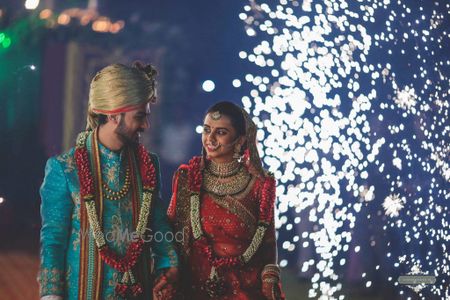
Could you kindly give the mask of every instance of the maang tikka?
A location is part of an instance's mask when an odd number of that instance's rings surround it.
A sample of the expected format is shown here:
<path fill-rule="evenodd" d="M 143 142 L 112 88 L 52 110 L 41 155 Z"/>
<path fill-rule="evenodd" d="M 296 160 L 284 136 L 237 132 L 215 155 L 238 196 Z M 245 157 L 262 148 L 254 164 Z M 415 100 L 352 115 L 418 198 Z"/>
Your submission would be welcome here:
<path fill-rule="evenodd" d="M 216 112 L 211 113 L 211 118 L 214 120 L 219 120 L 221 117 L 221 113 L 218 111 L 214 111 Z"/>

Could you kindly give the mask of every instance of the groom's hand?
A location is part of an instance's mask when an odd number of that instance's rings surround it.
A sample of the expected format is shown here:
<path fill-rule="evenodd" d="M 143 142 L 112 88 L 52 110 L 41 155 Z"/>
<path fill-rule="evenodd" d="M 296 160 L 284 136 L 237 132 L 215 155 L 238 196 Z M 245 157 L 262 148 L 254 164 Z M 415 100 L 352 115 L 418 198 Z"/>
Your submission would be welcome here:
<path fill-rule="evenodd" d="M 163 273 L 156 278 L 154 283 L 153 292 L 153 298 L 157 300 L 162 299 L 166 300 L 167 299 L 169 300 L 174 298 L 176 293 L 176 287 L 178 280 L 178 268 L 174 267 L 164 269 Z"/>

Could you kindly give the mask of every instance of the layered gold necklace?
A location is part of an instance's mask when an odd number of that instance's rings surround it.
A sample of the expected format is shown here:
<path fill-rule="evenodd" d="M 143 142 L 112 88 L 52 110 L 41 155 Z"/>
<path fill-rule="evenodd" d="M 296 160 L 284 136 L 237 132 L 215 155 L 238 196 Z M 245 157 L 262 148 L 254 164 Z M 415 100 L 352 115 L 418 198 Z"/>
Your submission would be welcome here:
<path fill-rule="evenodd" d="M 227 163 L 215 163 L 210 160 L 206 166 L 203 181 L 203 189 L 207 192 L 217 196 L 234 196 L 244 191 L 250 183 L 252 176 L 240 162 L 234 161 Z"/>

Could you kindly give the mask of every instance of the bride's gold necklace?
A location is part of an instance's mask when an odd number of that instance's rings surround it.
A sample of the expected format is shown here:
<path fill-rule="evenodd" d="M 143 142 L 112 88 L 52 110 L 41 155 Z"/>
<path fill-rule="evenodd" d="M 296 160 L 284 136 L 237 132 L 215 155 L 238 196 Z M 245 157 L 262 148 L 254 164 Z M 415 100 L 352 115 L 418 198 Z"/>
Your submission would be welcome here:
<path fill-rule="evenodd" d="M 203 182 L 203 189 L 207 192 L 217 196 L 233 196 L 240 193 L 246 189 L 251 180 L 251 176 L 243 165 L 237 161 L 233 161 L 228 163 L 216 163 L 209 161 L 206 165 Z"/>
<path fill-rule="evenodd" d="M 239 171 L 242 166 L 237 160 L 233 160 L 233 161 L 226 163 L 215 163 L 211 161 L 208 164 L 206 170 L 212 175 L 221 178 L 227 178 L 236 175 Z"/>

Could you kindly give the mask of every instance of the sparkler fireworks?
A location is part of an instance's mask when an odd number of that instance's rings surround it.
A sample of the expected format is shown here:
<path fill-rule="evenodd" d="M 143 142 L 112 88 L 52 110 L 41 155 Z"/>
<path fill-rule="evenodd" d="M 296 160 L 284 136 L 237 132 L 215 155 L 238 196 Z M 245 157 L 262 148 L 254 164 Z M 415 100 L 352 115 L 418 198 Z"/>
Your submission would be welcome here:
<path fill-rule="evenodd" d="M 253 115 L 258 127 L 258 136 L 265 163 L 278 180 L 278 202 L 276 226 L 280 232 L 290 232 L 303 223 L 311 224 L 310 228 L 281 243 L 283 252 L 313 250 L 315 256 L 300 266 L 303 272 L 313 269 L 309 296 L 324 299 L 345 298 L 341 295 L 342 280 L 337 269 L 346 264 L 347 254 L 360 248 L 351 243 L 356 221 L 363 209 L 369 219 L 376 213 L 385 213 L 383 229 L 388 236 L 385 257 L 393 260 L 391 275 L 384 276 L 403 294 L 408 288 L 398 286 L 395 275 L 416 272 L 419 265 L 422 273 L 436 276 L 438 280 L 434 286 L 413 289 L 423 299 L 427 293 L 444 297 L 447 280 L 442 276 L 450 271 L 448 208 L 450 171 L 449 164 L 449 87 L 450 3 L 443 1 L 303 0 L 304 2 L 281 0 L 275 5 L 250 1 L 239 15 L 251 40 L 256 45 L 251 49 L 243 49 L 238 55 L 255 66 L 255 72 L 243 76 L 242 84 L 233 85 L 249 92 L 241 98 L 243 105 Z M 392 231 L 403 240 L 388 239 Z M 283 260 L 280 265 L 285 266 L 290 262 Z M 393 247 L 400 242 L 403 247 Z"/>

